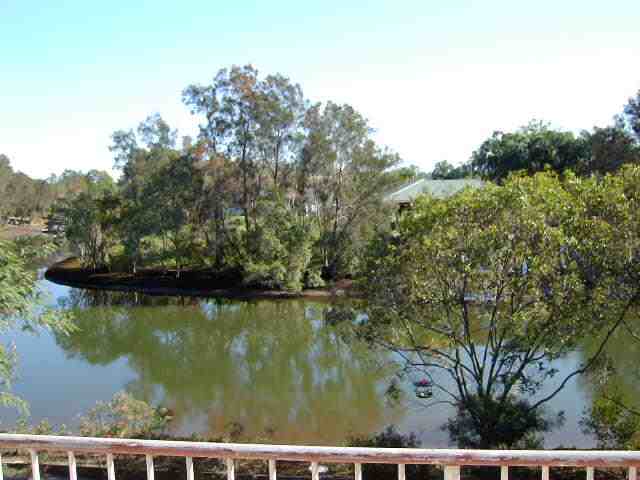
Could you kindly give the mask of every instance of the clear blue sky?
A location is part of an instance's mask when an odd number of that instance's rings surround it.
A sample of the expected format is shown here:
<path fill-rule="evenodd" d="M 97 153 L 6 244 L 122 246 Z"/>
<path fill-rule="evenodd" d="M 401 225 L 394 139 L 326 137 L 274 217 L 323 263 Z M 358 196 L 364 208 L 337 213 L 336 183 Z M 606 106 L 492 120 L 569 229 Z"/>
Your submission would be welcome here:
<path fill-rule="evenodd" d="M 640 86 L 640 0 L 436 1 L 239 1 L 136 1 L 0 0 L 0 151 L 9 155 L 15 168 L 37 177 L 72 169 L 110 169 L 109 136 L 116 129 L 133 127 L 147 115 L 157 111 L 183 134 L 195 133 L 195 121 L 181 103 L 181 91 L 187 84 L 207 82 L 219 68 L 250 62 L 263 73 L 281 72 L 300 84 L 309 100 L 348 102 L 369 118 L 379 141 L 398 151 L 405 161 L 429 170 L 438 159 L 462 162 L 495 129 L 513 129 L 534 118 L 546 120 L 558 127 L 577 131 L 608 123 Z"/>

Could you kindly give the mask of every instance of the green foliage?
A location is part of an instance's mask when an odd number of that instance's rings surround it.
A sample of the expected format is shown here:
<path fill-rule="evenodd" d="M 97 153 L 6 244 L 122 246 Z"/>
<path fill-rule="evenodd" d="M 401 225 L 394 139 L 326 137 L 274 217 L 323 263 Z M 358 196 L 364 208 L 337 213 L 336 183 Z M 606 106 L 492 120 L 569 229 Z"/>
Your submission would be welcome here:
<path fill-rule="evenodd" d="M 404 435 L 398 432 L 395 426 L 389 425 L 382 431 L 371 436 L 361 437 L 353 437 L 348 440 L 348 445 L 354 447 L 377 448 L 420 448 L 420 443 L 415 434 Z"/>
<path fill-rule="evenodd" d="M 123 268 L 135 273 L 139 267 L 174 268 L 177 276 L 186 268 L 210 267 L 220 271 L 243 271 L 246 285 L 292 290 L 322 286 L 325 278 L 350 276 L 358 269 L 363 249 L 376 228 L 389 223 L 389 213 L 382 204 L 383 194 L 401 179 L 417 173 L 416 168 L 394 170 L 400 157 L 372 141 L 372 131 L 366 119 L 350 105 L 308 105 L 300 87 L 281 75 L 269 75 L 262 79 L 251 65 L 220 70 L 209 85 L 190 85 L 182 97 L 194 114 L 203 115 L 198 142 L 184 141 L 181 149 L 176 147 L 177 133 L 157 114 L 148 117 L 135 129 L 115 131 L 111 138 L 115 165 L 122 173 L 117 189 L 97 188 L 64 203 L 58 211 L 67 219 L 67 236 L 88 268 Z"/>
<path fill-rule="evenodd" d="M 581 136 L 575 136 L 573 133 L 551 129 L 548 124 L 534 121 L 514 132 L 496 132 L 473 153 L 469 164 L 459 167 L 460 173 L 472 170 L 476 174 L 488 179 L 501 182 L 512 172 L 523 171 L 530 175 L 548 169 L 560 173 L 571 170 L 580 175 L 603 174 L 617 171 L 624 164 L 640 164 L 640 108 L 638 98 L 630 99 L 621 116 L 617 116 L 613 125 L 582 132 Z M 434 170 L 435 178 L 451 178 L 452 167 L 444 162 L 440 162 Z"/>
<path fill-rule="evenodd" d="M 480 426 L 493 424 L 492 431 L 509 431 L 511 405 L 530 413 L 532 421 L 523 423 L 541 429 L 545 425 L 537 421 L 541 408 L 563 388 L 570 379 L 591 370 L 609 340 L 628 315 L 639 312 L 640 289 L 640 167 L 625 166 L 618 174 L 582 179 L 567 172 L 563 180 L 551 173 L 511 177 L 501 186 L 489 185 L 482 189 L 465 191 L 448 199 L 423 198 L 401 219 L 396 237 L 382 236 L 371 246 L 360 286 L 368 299 L 367 316 L 356 327 L 363 338 L 403 355 L 409 369 L 417 369 L 428 378 L 438 370 L 455 380 L 454 388 L 437 385 L 442 398 L 470 416 L 468 436 L 477 446 L 490 447 L 500 439 Z M 518 395 L 534 396 L 549 379 L 559 374 L 551 363 L 571 351 L 585 338 L 597 339 L 596 347 L 581 364 L 561 379 L 558 387 L 525 407 L 517 401 Z M 519 443 L 518 436 L 510 432 L 505 441 Z"/>
<path fill-rule="evenodd" d="M 327 284 L 322 277 L 320 271 L 316 269 L 311 268 L 306 271 L 304 278 L 304 288 L 310 289 L 323 287 Z"/>
<path fill-rule="evenodd" d="M 78 435 L 94 437 L 142 438 L 147 439 L 160 438 L 165 436 L 167 425 L 171 418 L 170 413 L 166 408 L 156 408 L 141 400 L 135 399 L 131 394 L 124 392 L 117 392 L 109 402 L 99 402 L 80 418 Z M 65 425 L 55 428 L 45 419 L 34 425 L 30 424 L 27 417 L 21 417 L 10 431 L 13 433 L 39 435 L 66 435 L 75 433 L 67 430 Z"/>
<path fill-rule="evenodd" d="M 640 142 L 640 91 L 634 96 L 635 97 L 630 98 L 628 102 L 623 111 L 623 117 L 627 127 L 633 132 L 638 142 Z"/>
<path fill-rule="evenodd" d="M 491 445 L 497 448 L 509 448 L 538 449 L 543 447 L 543 438 L 539 435 L 563 424 L 564 416 L 561 412 L 555 419 L 548 419 L 542 409 L 532 409 L 529 400 L 509 397 L 506 401 L 499 401 L 489 396 L 470 395 L 459 403 L 456 416 L 450 418 L 443 428 L 447 430 L 452 441 L 462 448 L 480 448 L 486 445 L 486 438 L 492 439 Z M 478 422 L 479 419 L 493 419 L 501 419 L 497 422 Z"/>
<path fill-rule="evenodd" d="M 616 171 L 622 166 L 626 164 L 636 164 L 640 163 L 640 147 L 630 132 L 621 125 L 616 125 L 603 128 L 594 128 L 592 132 L 582 132 L 582 139 L 587 143 L 588 149 L 584 157 L 575 168 L 577 172 L 586 175 L 593 173 L 597 173 L 602 174 Z"/>
<path fill-rule="evenodd" d="M 96 197 L 86 193 L 82 193 L 72 200 L 57 204 L 54 211 L 65 220 L 65 235 L 71 246 L 78 251 L 81 260 L 85 266 L 95 269 L 107 266 L 110 262 L 110 253 L 116 242 L 117 215 L 120 204 L 119 199 L 108 193 L 102 193 L 102 197 Z"/>
<path fill-rule="evenodd" d="M 340 105 L 329 102 L 324 106 L 317 104 L 307 110 L 304 122 L 308 132 L 302 151 L 298 191 L 302 193 L 300 201 L 301 207 L 306 209 L 319 228 L 320 240 L 316 248 L 318 258 L 324 266 L 324 275 L 330 279 L 352 274 L 356 268 L 372 225 L 381 224 L 380 215 L 384 210 L 382 206 L 382 194 L 398 181 L 392 169 L 400 163 L 398 155 L 378 146 L 370 139 L 371 129 L 366 119 L 350 105 Z"/>
<path fill-rule="evenodd" d="M 145 402 L 136 399 L 126 392 L 118 392 L 110 402 L 100 402 L 85 415 L 81 417 L 79 430 L 81 435 L 92 437 L 147 438 L 157 436 L 165 430 L 168 420 L 166 415 L 162 415 L 160 411 Z"/>
<path fill-rule="evenodd" d="M 502 181 L 512 172 L 523 170 L 530 175 L 548 168 L 558 172 L 568 169 L 575 169 L 586 155 L 588 144 L 581 138 L 576 138 L 572 133 L 552 130 L 547 124 L 535 121 L 515 132 L 507 133 L 497 131 L 472 154 L 471 165 L 474 172 L 490 180 Z"/>
<path fill-rule="evenodd" d="M 637 367 L 638 355 L 640 351 L 640 336 L 636 333 L 639 326 L 635 316 L 630 316 L 625 320 L 624 329 L 618 332 L 607 347 L 605 354 L 598 363 L 596 369 L 589 374 L 589 385 L 591 389 L 591 403 L 584 413 L 581 423 L 585 432 L 595 437 L 599 448 L 610 449 L 629 449 L 636 450 L 640 448 L 640 404 L 638 396 L 640 373 Z M 583 348 L 591 352 L 595 347 L 588 341 Z"/>
<path fill-rule="evenodd" d="M 42 327 L 53 329 L 66 335 L 72 328 L 69 315 L 44 306 L 44 298 L 42 293 L 37 286 L 37 276 L 35 270 L 29 267 L 29 262 L 35 258 L 53 250 L 53 246 L 30 240 L 19 240 L 14 242 L 0 241 L 0 334 L 5 334 L 15 328 L 32 331 Z M 27 405 L 11 392 L 12 383 L 15 373 L 15 365 L 16 355 L 13 347 L 0 344 L 0 405 L 15 407 L 26 412 Z"/>
<path fill-rule="evenodd" d="M 273 201 L 262 201 L 257 207 L 259 222 L 247 235 L 247 242 L 248 248 L 246 261 L 243 266 L 246 273 L 245 282 L 249 285 L 271 288 L 282 288 L 292 291 L 298 291 L 302 289 L 306 272 L 311 260 L 312 245 L 317 238 L 312 226 L 305 225 L 304 219 L 299 218 L 295 213 L 287 210 L 283 202 L 277 199 Z"/>
<path fill-rule="evenodd" d="M 445 160 L 436 163 L 430 175 L 431 179 L 441 179 L 445 180 L 450 179 L 461 179 L 470 177 L 472 173 L 470 166 L 465 164 L 455 167 L 447 161 Z"/>
<path fill-rule="evenodd" d="M 597 440 L 598 448 L 607 449 L 613 449 L 636 450 L 640 449 L 640 412 L 627 406 L 630 400 L 621 390 L 618 386 L 605 383 L 599 389 L 591 404 L 586 416 L 581 422 L 585 433 L 593 435 Z"/>
<path fill-rule="evenodd" d="M 16 422 L 15 426 L 11 429 L 10 433 L 37 435 L 64 435 L 68 434 L 67 427 L 63 424 L 56 428 L 45 418 L 35 425 L 30 423 L 27 416 L 21 416 Z"/>
<path fill-rule="evenodd" d="M 33 179 L 23 173 L 14 171 L 7 156 L 0 153 L 0 195 L 3 200 L 0 205 L 0 219 L 5 216 L 32 217 L 43 217 L 47 215 L 51 207 L 58 201 L 62 199 L 71 200 L 80 193 L 112 191 L 115 185 L 108 173 L 102 171 L 94 170 L 84 173 L 78 171 L 66 170 L 59 176 L 52 175 L 46 180 Z"/>

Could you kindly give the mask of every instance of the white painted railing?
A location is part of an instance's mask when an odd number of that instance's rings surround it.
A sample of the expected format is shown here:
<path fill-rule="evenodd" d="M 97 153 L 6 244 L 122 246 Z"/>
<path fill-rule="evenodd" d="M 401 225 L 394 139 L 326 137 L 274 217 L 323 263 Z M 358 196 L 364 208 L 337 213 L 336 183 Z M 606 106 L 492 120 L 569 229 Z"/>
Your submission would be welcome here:
<path fill-rule="evenodd" d="M 298 446 L 167 441 L 55 436 L 0 434 L 0 453 L 5 450 L 24 450 L 30 452 L 33 480 L 40 480 L 38 452 L 43 451 L 67 452 L 70 480 L 77 480 L 75 453 L 86 454 L 103 454 L 106 458 L 108 480 L 115 480 L 114 454 L 144 455 L 146 459 L 147 479 L 154 480 L 154 456 L 184 457 L 186 461 L 186 480 L 194 480 L 193 458 L 213 458 L 225 460 L 227 480 L 235 480 L 235 460 L 266 460 L 270 480 L 276 480 L 276 461 L 310 462 L 312 480 L 320 480 L 319 463 L 354 464 L 355 480 L 362 480 L 362 464 L 371 463 L 398 464 L 398 480 L 405 480 L 405 464 L 428 464 L 444 466 L 444 480 L 460 480 L 460 466 L 501 466 L 501 480 L 509 480 L 509 466 L 541 467 L 541 480 L 549 480 L 549 467 L 586 467 L 587 480 L 593 480 L 595 468 L 624 468 L 628 470 L 628 480 L 637 480 L 637 468 L 640 464 L 640 451 L 573 451 L 421 449 Z M 0 454 L 0 480 L 2 480 L 2 458 Z"/>

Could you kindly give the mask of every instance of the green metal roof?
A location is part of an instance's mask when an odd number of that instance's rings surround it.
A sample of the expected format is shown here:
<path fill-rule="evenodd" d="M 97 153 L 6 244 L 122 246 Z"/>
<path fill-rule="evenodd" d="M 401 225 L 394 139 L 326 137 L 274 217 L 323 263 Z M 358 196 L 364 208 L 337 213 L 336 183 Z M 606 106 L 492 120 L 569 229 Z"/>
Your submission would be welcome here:
<path fill-rule="evenodd" d="M 398 203 L 412 203 L 419 195 L 427 193 L 437 198 L 445 198 L 454 194 L 462 190 L 467 187 L 476 188 L 481 188 L 484 183 L 478 179 L 435 180 L 429 179 L 422 179 L 405 186 L 387 195 L 385 199 L 389 202 Z"/>

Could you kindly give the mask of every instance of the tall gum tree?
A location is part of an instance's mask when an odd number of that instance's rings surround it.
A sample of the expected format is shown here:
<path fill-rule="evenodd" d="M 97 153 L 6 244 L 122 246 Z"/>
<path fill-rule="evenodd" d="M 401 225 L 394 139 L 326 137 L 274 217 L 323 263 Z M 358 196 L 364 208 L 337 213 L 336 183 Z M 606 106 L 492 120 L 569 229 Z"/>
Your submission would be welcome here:
<path fill-rule="evenodd" d="M 257 168 L 258 149 L 257 142 L 257 133 L 260 128 L 261 106 L 261 97 L 257 70 L 250 65 L 242 67 L 235 66 L 230 69 L 220 69 L 210 85 L 190 85 L 183 91 L 183 102 L 191 108 L 193 114 L 203 115 L 205 120 L 200 127 L 200 137 L 206 140 L 212 155 L 224 154 L 237 163 L 241 189 L 241 204 L 243 210 L 246 230 L 250 232 L 252 209 L 260 193 Z"/>
<path fill-rule="evenodd" d="M 307 199 L 314 209 L 313 213 L 321 232 L 320 246 L 325 266 L 325 272 L 330 278 L 348 270 L 346 263 L 351 255 L 353 235 L 362 224 L 361 220 L 367 217 L 373 210 L 382 211 L 381 205 L 382 195 L 395 180 L 386 173 L 400 162 L 398 155 L 376 145 L 370 137 L 372 131 L 366 119 L 350 105 L 339 105 L 328 101 L 327 105 L 316 104 L 308 109 L 305 119 L 307 135 L 301 159 L 298 190 L 303 198 Z"/>

